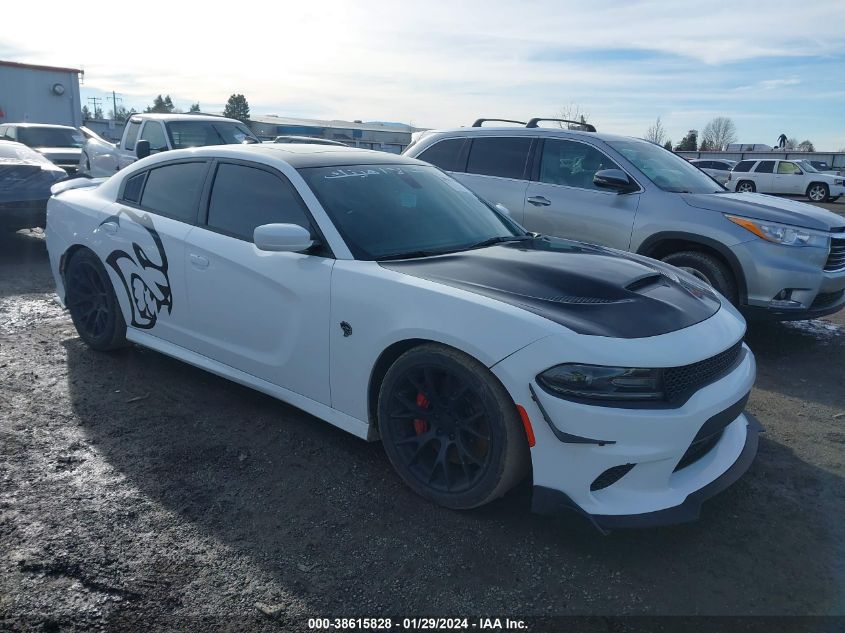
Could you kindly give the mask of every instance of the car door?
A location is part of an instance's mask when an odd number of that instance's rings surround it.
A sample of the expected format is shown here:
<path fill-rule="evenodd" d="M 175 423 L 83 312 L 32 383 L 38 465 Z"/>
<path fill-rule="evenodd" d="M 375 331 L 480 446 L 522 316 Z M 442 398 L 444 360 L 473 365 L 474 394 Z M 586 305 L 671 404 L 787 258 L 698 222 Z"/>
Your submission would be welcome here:
<path fill-rule="evenodd" d="M 316 235 L 316 227 L 304 203 L 288 179 L 273 168 L 242 161 L 219 161 L 213 168 L 214 176 L 202 203 L 204 221 L 187 236 L 185 265 L 192 326 L 189 348 L 212 359 L 325 404 L 330 405 L 329 362 L 330 282 L 334 259 L 327 254 L 259 251 L 253 243 L 253 233 L 256 226 L 272 223 L 292 223 L 301 225 Z"/>
<path fill-rule="evenodd" d="M 757 192 L 768 193 L 774 193 L 773 173 L 776 160 L 760 160 L 749 174 L 754 182 Z"/>
<path fill-rule="evenodd" d="M 804 173 L 796 163 L 791 161 L 779 160 L 773 178 L 773 190 L 775 193 L 788 194 L 804 194 L 806 189 Z"/>
<path fill-rule="evenodd" d="M 115 290 L 124 309 L 127 325 L 182 346 L 191 327 L 184 270 L 185 239 L 196 221 L 199 201 L 210 163 L 200 160 L 168 163 L 132 176 L 123 183 L 116 202 L 112 205 L 106 218 L 99 226 L 101 256 L 111 277 Z"/>
<path fill-rule="evenodd" d="M 523 224 L 529 230 L 592 243 L 605 245 L 625 250 L 629 248 L 634 221 L 641 193 L 620 194 L 613 190 L 599 188 L 592 182 L 596 172 L 605 169 L 621 169 L 610 157 L 592 145 L 580 141 L 546 137 L 539 148 L 539 169 L 527 189 Z"/>
<path fill-rule="evenodd" d="M 522 222 L 525 194 L 528 184 L 528 160 L 533 137 L 523 135 L 519 136 L 481 136 L 471 139 L 467 152 L 466 167 L 450 174 L 492 205 L 503 205 L 515 220 Z"/>

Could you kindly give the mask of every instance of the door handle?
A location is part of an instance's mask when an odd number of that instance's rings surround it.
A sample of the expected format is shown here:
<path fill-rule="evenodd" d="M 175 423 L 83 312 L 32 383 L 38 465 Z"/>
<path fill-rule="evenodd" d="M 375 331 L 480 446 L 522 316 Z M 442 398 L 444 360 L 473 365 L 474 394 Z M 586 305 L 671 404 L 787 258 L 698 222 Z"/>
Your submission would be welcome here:
<path fill-rule="evenodd" d="M 533 196 L 527 198 L 527 202 L 535 206 L 550 206 L 551 202 L 546 198 L 542 196 Z"/>
<path fill-rule="evenodd" d="M 111 235 L 116 234 L 119 228 L 117 222 L 110 221 L 102 224 L 100 226 L 103 230 L 105 232 Z"/>
<path fill-rule="evenodd" d="M 205 269 L 209 267 L 209 259 L 203 256 L 191 253 L 189 256 L 190 261 L 193 266 L 198 269 Z"/>

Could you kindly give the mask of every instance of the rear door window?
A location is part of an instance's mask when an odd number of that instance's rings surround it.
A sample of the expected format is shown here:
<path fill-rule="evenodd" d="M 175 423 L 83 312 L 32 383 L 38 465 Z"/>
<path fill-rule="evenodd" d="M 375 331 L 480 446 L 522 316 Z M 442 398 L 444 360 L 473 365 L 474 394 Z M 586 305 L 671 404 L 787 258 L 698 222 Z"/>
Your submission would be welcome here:
<path fill-rule="evenodd" d="M 523 179 L 532 139 L 528 137 L 480 137 L 472 140 L 467 167 L 467 173 L 517 179 Z"/>
<path fill-rule="evenodd" d="M 462 171 L 463 166 L 459 164 L 460 155 L 466 139 L 458 138 L 453 139 L 448 139 L 437 142 L 421 153 L 418 158 L 442 169 L 446 171 Z"/>
<path fill-rule="evenodd" d="M 200 193 L 204 184 L 207 167 L 207 162 L 187 162 L 167 165 L 150 170 L 148 174 L 141 199 L 141 207 L 185 223 L 194 223 L 196 219 L 196 211 Z"/>
<path fill-rule="evenodd" d="M 755 173 L 773 173 L 775 161 L 761 161 L 754 170 Z"/>
<path fill-rule="evenodd" d="M 284 177 L 259 168 L 236 164 L 221 163 L 218 167 L 210 198 L 206 225 L 210 228 L 240 239 L 252 242 L 255 228 L 265 224 L 280 223 L 295 224 L 311 230 L 307 212 L 292 184 Z"/>

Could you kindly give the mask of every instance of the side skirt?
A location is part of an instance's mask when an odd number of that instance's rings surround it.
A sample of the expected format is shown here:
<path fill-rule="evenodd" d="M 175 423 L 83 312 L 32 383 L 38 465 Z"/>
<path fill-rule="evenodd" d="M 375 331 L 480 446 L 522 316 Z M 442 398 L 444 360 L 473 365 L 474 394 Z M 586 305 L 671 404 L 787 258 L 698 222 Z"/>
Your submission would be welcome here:
<path fill-rule="evenodd" d="M 259 378 L 159 338 L 151 334 L 128 327 L 126 339 L 134 343 L 149 348 L 263 393 L 289 404 L 363 439 L 370 439 L 370 425 L 358 419 L 336 410 L 322 403 Z"/>

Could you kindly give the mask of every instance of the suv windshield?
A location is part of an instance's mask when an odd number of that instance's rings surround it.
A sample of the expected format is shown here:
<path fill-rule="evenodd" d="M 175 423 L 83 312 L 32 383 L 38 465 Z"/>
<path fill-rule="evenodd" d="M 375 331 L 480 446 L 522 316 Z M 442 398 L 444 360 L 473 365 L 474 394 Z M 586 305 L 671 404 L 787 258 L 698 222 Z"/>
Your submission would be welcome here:
<path fill-rule="evenodd" d="M 798 160 L 794 162 L 797 162 L 801 167 L 801 168 L 808 172 L 813 173 L 820 173 L 809 161 L 803 160 Z"/>
<path fill-rule="evenodd" d="M 76 130 L 62 128 L 40 127 L 20 127 L 18 130 L 18 140 L 22 143 L 30 147 L 53 147 L 80 148 L 84 146 L 85 142 L 84 136 Z"/>
<path fill-rule="evenodd" d="M 226 121 L 173 121 L 165 123 L 173 149 L 179 149 L 212 145 L 236 144 L 245 143 L 255 143 L 259 142 L 245 125 Z"/>
<path fill-rule="evenodd" d="M 418 165 L 386 164 L 334 167 L 306 168 L 299 171 L 327 212 L 356 258 L 369 260 L 424 256 L 464 250 L 487 243 L 517 239 L 526 234 L 516 224 L 495 212 L 464 186 L 434 167 Z"/>
<path fill-rule="evenodd" d="M 646 141 L 626 140 L 624 141 L 607 141 L 609 145 L 618 151 L 656 185 L 665 191 L 681 193 L 714 193 L 726 190 L 703 172 L 679 156 L 657 145 Z"/>

